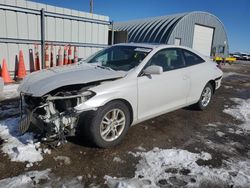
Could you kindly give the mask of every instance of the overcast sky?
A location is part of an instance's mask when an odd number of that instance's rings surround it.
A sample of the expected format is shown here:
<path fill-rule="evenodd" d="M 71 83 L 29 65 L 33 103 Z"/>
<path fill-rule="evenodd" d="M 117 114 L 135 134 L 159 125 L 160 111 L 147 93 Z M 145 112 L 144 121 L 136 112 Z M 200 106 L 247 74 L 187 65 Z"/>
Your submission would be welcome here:
<path fill-rule="evenodd" d="M 204 11 L 209 12 L 215 15 L 223 22 L 228 36 L 229 42 L 230 51 L 233 52 L 237 51 L 246 52 L 250 52 L 250 0 L 122 0 L 94 0 L 94 13 L 109 16 L 110 20 L 119 21 L 124 21 L 142 18 L 165 15 L 176 13 L 188 12 L 193 11 Z M 31 0 L 33 1 L 67 8 L 79 10 L 87 12 L 89 11 L 89 0 Z"/>

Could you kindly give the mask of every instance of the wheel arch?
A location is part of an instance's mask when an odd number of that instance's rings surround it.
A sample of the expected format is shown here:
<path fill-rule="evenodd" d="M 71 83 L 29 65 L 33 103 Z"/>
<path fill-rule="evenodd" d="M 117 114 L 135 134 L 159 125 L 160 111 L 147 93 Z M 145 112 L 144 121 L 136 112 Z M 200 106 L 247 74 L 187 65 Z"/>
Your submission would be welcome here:
<path fill-rule="evenodd" d="M 216 89 L 215 90 L 216 86 L 215 80 L 211 80 L 207 83 L 210 83 L 212 85 L 213 91 L 213 95 L 215 93 Z"/>
<path fill-rule="evenodd" d="M 116 98 L 118 99 L 113 99 L 104 104 L 105 105 L 112 102 L 119 101 L 123 103 L 128 107 L 130 115 L 130 127 L 133 122 L 134 118 L 134 113 L 133 108 L 129 101 L 125 100 L 127 99 L 120 98 Z"/>

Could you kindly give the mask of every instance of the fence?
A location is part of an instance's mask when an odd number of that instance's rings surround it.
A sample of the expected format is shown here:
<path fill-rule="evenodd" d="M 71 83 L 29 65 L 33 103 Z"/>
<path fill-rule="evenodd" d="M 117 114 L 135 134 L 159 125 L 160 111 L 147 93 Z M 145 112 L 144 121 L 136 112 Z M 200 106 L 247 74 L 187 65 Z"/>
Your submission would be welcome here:
<path fill-rule="evenodd" d="M 44 52 L 45 44 L 52 44 L 54 47 L 54 55 L 58 52 L 59 47 L 69 44 L 78 47 L 78 53 L 80 58 L 85 58 L 95 52 L 107 46 L 108 44 L 108 31 L 110 23 L 108 17 L 104 16 L 77 11 L 33 2 L 21 0 L 0 0 L 0 61 L 5 57 L 7 59 L 9 71 L 13 74 L 15 67 L 16 56 L 21 48 L 23 50 L 26 67 L 29 69 L 29 49 L 34 49 L 35 44 L 39 44 L 39 51 L 41 55 L 40 59 L 44 59 Z"/>

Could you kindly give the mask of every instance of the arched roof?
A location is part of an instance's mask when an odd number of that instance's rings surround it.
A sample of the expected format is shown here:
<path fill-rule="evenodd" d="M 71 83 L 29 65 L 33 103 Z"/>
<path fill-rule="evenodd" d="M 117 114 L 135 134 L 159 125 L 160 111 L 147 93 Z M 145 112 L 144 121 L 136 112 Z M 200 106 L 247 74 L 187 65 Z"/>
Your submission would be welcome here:
<path fill-rule="evenodd" d="M 149 18 L 131 21 L 123 22 L 119 22 L 114 24 L 114 30 L 128 31 L 128 42 L 135 42 L 158 43 L 169 43 L 169 40 L 171 40 L 170 44 L 172 44 L 173 37 L 176 37 L 171 33 L 183 33 L 188 36 L 191 41 L 191 34 L 192 28 L 189 27 L 194 24 L 192 20 L 196 21 L 201 25 L 203 21 L 209 24 L 213 27 L 218 27 L 220 31 L 215 37 L 218 38 L 223 38 L 223 40 L 227 41 L 226 33 L 223 25 L 221 21 L 215 16 L 211 14 L 206 12 L 195 11 L 193 12 L 183 13 L 179 14 Z M 191 46 L 191 42 L 189 40 L 186 46 Z M 176 31 L 176 27 L 180 28 L 179 31 Z"/>
<path fill-rule="evenodd" d="M 128 38 L 129 42 L 147 42 L 162 43 L 162 42 L 170 32 L 172 29 L 187 13 L 182 13 L 184 14 L 176 14 L 174 15 L 157 17 L 131 21 L 125 22 L 116 23 L 114 24 L 114 28 L 115 30 L 128 31 Z"/>

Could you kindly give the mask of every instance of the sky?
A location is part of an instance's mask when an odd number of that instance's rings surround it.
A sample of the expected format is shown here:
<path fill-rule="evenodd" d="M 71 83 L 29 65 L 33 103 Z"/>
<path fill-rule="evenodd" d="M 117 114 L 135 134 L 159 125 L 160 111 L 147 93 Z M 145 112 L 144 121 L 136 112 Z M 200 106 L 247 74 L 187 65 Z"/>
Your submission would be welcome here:
<path fill-rule="evenodd" d="M 109 18 L 115 22 L 120 21 L 126 21 L 141 18 L 160 16 L 193 11 L 205 11 L 213 14 L 221 20 L 225 27 L 228 36 L 230 52 L 250 52 L 250 0 L 122 0 L 94 0 L 94 13 L 109 16 Z M 33 0 L 31 1 L 67 8 L 88 12 L 89 12 L 89 0 Z"/>

